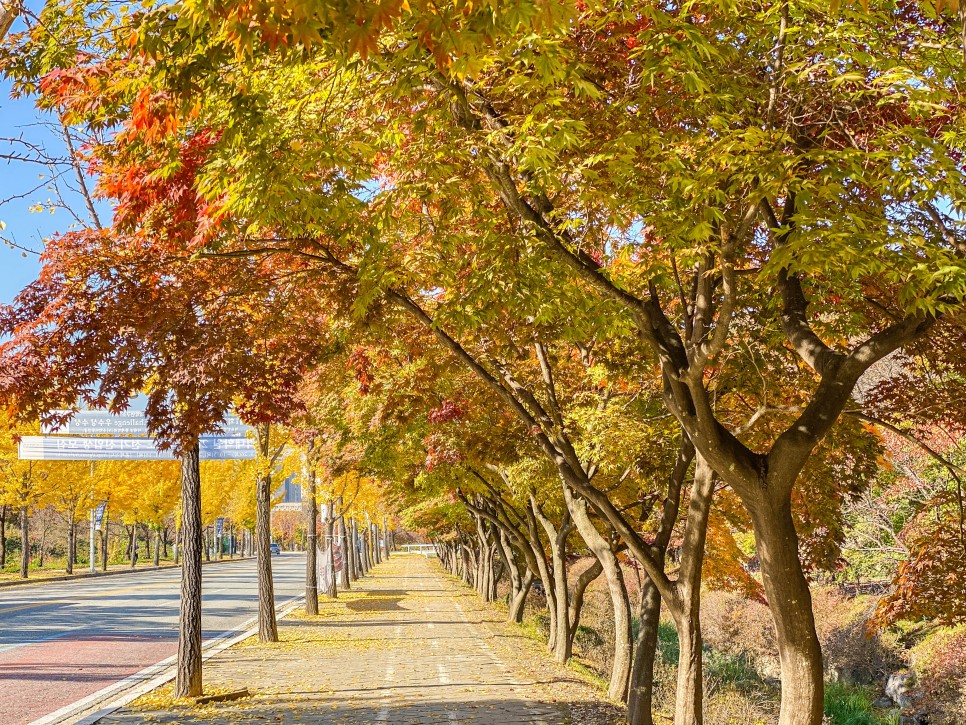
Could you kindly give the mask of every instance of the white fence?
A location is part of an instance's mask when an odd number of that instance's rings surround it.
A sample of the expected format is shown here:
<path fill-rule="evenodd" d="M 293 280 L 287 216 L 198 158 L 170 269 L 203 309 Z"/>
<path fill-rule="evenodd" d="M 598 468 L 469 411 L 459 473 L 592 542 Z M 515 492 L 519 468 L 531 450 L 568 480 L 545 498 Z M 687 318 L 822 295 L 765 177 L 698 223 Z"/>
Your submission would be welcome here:
<path fill-rule="evenodd" d="M 404 553 L 416 553 L 421 554 L 427 557 L 435 557 L 437 554 L 434 546 L 430 544 L 405 544 L 400 546 L 401 551 Z"/>

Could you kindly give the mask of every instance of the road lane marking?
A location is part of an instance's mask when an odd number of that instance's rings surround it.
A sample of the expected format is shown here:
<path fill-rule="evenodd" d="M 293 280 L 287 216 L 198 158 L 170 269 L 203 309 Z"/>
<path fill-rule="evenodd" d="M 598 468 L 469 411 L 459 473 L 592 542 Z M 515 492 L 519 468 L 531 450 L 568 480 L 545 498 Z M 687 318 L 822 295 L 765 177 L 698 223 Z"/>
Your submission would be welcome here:
<path fill-rule="evenodd" d="M 125 693 L 95 712 L 78 720 L 74 725 L 91 725 L 143 695 L 176 678 L 175 654 L 163 660 L 43 717 L 33 721 L 28 725 L 51 725 L 79 715 L 115 694 Z M 257 626 L 251 626 L 255 620 L 251 619 L 234 628 L 203 642 L 202 660 L 206 661 L 228 648 L 257 634 Z M 303 596 L 297 596 L 277 607 L 279 620 L 299 607 Z"/>
<path fill-rule="evenodd" d="M 169 586 L 176 582 L 168 581 L 149 583 L 107 590 L 102 592 L 77 596 L 68 599 L 64 598 L 0 609 L 0 614 L 4 614 L 62 604 L 73 604 L 97 599 L 101 599 L 147 589 Z M 229 574 L 223 571 L 222 576 Z M 217 578 L 220 574 L 213 574 Z M 159 572 L 148 572 L 154 574 Z"/>
<path fill-rule="evenodd" d="M 63 637 L 71 634 L 87 626 L 87 623 L 81 623 L 60 632 L 28 641 L 4 645 L 0 645 L 0 653 L 8 652 L 14 649 L 32 644 L 40 643 Z"/>

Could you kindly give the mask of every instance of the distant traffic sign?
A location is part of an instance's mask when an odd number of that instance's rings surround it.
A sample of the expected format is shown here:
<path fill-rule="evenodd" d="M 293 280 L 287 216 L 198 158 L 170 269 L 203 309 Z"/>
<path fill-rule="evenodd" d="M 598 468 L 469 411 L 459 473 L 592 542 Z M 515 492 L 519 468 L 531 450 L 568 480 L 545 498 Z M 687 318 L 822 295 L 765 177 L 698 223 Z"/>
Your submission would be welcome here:
<path fill-rule="evenodd" d="M 125 411 L 118 413 L 102 410 L 73 412 L 71 419 L 55 431 L 50 425 L 43 425 L 41 432 L 46 435 L 122 435 L 149 436 L 146 414 L 142 411 Z M 234 415 L 229 415 L 221 425 L 221 432 L 212 436 L 202 437 L 245 437 L 251 428 Z M 61 416 L 71 412 L 64 410 L 54 410 L 50 414 Z"/>
<path fill-rule="evenodd" d="M 19 445 L 19 457 L 23 460 L 175 460 L 176 456 L 169 450 L 159 451 L 153 438 L 87 438 L 60 436 L 23 436 Z M 256 454 L 253 442 L 247 438 L 229 437 L 206 437 L 199 440 L 200 456 L 201 460 L 245 460 L 254 459 Z"/>

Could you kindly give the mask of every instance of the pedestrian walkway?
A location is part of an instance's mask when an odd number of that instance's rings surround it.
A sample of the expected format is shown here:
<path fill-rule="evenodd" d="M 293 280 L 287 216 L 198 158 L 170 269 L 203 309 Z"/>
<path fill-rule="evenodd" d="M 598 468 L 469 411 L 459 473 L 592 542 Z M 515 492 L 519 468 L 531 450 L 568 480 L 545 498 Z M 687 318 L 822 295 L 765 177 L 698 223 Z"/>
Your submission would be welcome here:
<path fill-rule="evenodd" d="M 206 694 L 248 688 L 252 695 L 238 701 L 200 705 L 172 702 L 170 685 L 101 721 L 113 724 L 195 722 L 361 725 L 366 724 L 419 725 L 474 723 L 485 725 L 559 725 L 610 721 L 614 709 L 598 700 L 589 686 L 567 670 L 551 662 L 540 644 L 521 635 L 515 628 L 493 621 L 498 614 L 471 591 L 445 574 L 436 561 L 417 555 L 394 555 L 335 602 L 322 600 L 319 617 L 293 616 L 280 622 L 280 643 L 264 644 L 251 639 L 217 656 L 205 665 Z M 602 707 L 608 719 L 598 719 Z"/>

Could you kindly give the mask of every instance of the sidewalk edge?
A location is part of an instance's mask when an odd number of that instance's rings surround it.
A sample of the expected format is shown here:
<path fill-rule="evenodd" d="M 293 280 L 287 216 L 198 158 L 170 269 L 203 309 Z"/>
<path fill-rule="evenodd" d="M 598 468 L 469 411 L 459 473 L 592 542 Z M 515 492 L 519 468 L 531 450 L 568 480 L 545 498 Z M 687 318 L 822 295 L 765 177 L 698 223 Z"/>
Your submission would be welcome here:
<path fill-rule="evenodd" d="M 145 694 L 174 679 L 176 675 L 175 656 L 170 656 L 78 701 L 36 720 L 28 725 L 53 725 L 70 722 L 74 725 L 91 725 Z M 203 662 L 258 633 L 257 619 L 249 619 L 236 628 L 205 642 L 202 658 Z M 278 618 L 283 618 L 302 605 L 305 595 L 299 595 L 282 604 L 278 611 Z M 74 721 L 70 720 L 98 703 L 119 693 L 123 693 L 94 712 Z"/>

